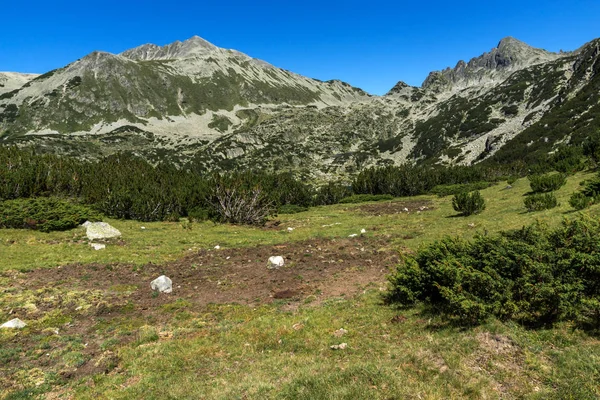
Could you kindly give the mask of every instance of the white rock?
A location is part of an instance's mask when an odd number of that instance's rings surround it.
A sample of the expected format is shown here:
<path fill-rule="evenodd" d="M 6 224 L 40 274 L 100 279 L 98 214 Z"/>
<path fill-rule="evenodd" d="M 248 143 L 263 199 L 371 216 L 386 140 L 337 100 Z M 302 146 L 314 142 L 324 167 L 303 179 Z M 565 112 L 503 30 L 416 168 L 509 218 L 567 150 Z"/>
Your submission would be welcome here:
<path fill-rule="evenodd" d="M 94 249 L 95 250 L 102 250 L 106 248 L 106 246 L 105 244 L 91 243 L 90 244 Z"/>
<path fill-rule="evenodd" d="M 214 248 L 214 249 L 219 250 L 220 248 L 219 244 L 218 246 L 217 244 Z"/>
<path fill-rule="evenodd" d="M 348 236 L 348 237 L 352 238 L 358 236 L 358 234 L 352 234 Z"/>
<path fill-rule="evenodd" d="M 26 323 L 17 318 L 14 319 L 9 321 L 1 325 L 0 324 L 0 328 L 5 329 L 20 329 L 25 327 Z"/>
<path fill-rule="evenodd" d="M 290 232 L 294 230 L 294 228 L 290 227 L 288 227 L 287 230 L 288 231 Z"/>
<path fill-rule="evenodd" d="M 347 347 L 347 343 L 342 343 L 338 345 L 333 345 L 329 347 L 333 350 L 342 350 L 346 348 Z"/>
<path fill-rule="evenodd" d="M 409 212 L 409 209 L 405 207 L 404 209 L 403 207 L 403 211 L 405 212 Z"/>
<path fill-rule="evenodd" d="M 366 232 L 367 231 L 363 228 L 362 230 L 361 228 L 361 234 L 365 234 Z"/>
<path fill-rule="evenodd" d="M 151 282 L 151 289 L 157 291 L 167 293 L 171 293 L 172 291 L 172 280 L 166 276 L 162 275 Z"/>
<path fill-rule="evenodd" d="M 146 228 L 147 227 L 143 226 L 142 225 L 141 230 L 145 230 Z"/>
<path fill-rule="evenodd" d="M 268 260 L 268 268 L 271 269 L 276 269 L 280 267 L 284 266 L 284 258 L 280 256 L 270 256 Z"/>
<path fill-rule="evenodd" d="M 86 226 L 86 234 L 89 240 L 102 239 L 106 239 L 115 238 L 121 236 L 121 232 L 107 223 L 103 222 L 95 222 L 91 223 L 88 221 L 83 225 Z"/>

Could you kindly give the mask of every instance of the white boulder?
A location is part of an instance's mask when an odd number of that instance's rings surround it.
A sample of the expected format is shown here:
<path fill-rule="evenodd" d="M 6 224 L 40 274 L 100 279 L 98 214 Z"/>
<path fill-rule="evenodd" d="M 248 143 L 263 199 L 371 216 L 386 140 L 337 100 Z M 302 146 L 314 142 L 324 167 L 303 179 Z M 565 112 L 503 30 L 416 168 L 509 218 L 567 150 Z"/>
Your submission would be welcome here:
<path fill-rule="evenodd" d="M 166 293 L 171 293 L 172 291 L 172 280 L 163 274 L 151 282 L 151 288 L 152 290 L 161 292 Z"/>
<path fill-rule="evenodd" d="M 106 248 L 106 246 L 105 244 L 91 243 L 90 244 L 92 248 L 93 246 L 94 250 L 102 250 Z"/>
<path fill-rule="evenodd" d="M 271 269 L 276 269 L 280 267 L 284 266 L 284 258 L 280 256 L 271 256 L 268 260 L 268 268 Z"/>
<path fill-rule="evenodd" d="M 86 226 L 86 234 L 89 240 L 104 239 L 116 238 L 121 236 L 121 232 L 107 223 L 103 222 L 92 222 L 86 221 L 82 226 Z"/>
<path fill-rule="evenodd" d="M 25 327 L 26 323 L 17 318 L 14 319 L 9 321 L 1 325 L 0 324 L 0 328 L 5 329 L 21 329 Z"/>

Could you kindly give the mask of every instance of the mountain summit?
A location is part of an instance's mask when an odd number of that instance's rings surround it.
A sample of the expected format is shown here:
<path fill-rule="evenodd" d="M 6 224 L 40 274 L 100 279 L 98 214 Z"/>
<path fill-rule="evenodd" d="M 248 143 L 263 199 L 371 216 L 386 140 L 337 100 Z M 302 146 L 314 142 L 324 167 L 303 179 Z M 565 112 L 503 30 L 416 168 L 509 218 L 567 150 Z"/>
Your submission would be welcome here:
<path fill-rule="evenodd" d="M 508 77 L 513 71 L 554 60 L 567 55 L 554 53 L 532 47 L 512 37 L 506 37 L 499 42 L 497 46 L 486 53 L 474 58 L 467 62 L 460 60 L 453 69 L 447 68 L 442 71 L 431 72 L 422 85 L 422 88 L 436 92 L 452 91 L 454 89 L 462 89 L 477 85 L 493 84 Z"/>
<path fill-rule="evenodd" d="M 178 41 L 164 46 L 160 46 L 153 44 L 147 44 L 125 51 L 120 55 L 133 60 L 158 60 L 183 59 L 198 56 L 202 56 L 224 49 L 221 49 L 198 36 L 194 36 L 189 39 L 182 42 Z"/>

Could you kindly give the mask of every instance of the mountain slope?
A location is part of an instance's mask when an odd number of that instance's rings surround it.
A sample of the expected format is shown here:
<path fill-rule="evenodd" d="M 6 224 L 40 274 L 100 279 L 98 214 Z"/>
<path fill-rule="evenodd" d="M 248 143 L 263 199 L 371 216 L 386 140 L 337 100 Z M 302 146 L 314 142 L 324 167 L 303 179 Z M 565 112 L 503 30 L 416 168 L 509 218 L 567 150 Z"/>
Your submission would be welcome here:
<path fill-rule="evenodd" d="M 400 82 L 383 97 L 371 96 L 340 81 L 321 82 L 286 71 L 233 50 L 221 49 L 196 36 L 186 41 L 163 46 L 148 44 L 118 54 L 95 52 L 65 67 L 35 78 L 18 89 L 0 96 L 0 139 L 3 143 L 36 146 L 43 150 L 85 157 L 96 157 L 118 151 L 132 151 L 154 161 L 168 160 L 179 164 L 192 160 L 205 169 L 256 168 L 293 170 L 320 179 L 353 173 L 367 166 L 406 163 L 468 164 L 487 160 L 502 162 L 541 156 L 553 151 L 557 144 L 580 140 L 599 129 L 599 40 L 595 40 L 570 53 L 553 53 L 531 47 L 513 38 L 505 38 L 492 50 L 454 67 L 431 73 L 420 88 Z"/>
<path fill-rule="evenodd" d="M 38 76 L 37 74 L 27 74 L 12 72 L 0 72 L 0 95 L 16 90 L 20 88 L 28 82 Z"/>
<path fill-rule="evenodd" d="M 65 67 L 37 77 L 9 95 L 0 104 L 4 111 L 4 127 L 13 136 L 36 132 L 70 133 L 77 132 L 103 133 L 127 124 L 143 127 L 157 125 L 157 133 L 169 133 L 161 126 L 172 117 L 189 117 L 199 122 L 204 119 L 208 138 L 219 132 L 209 127 L 214 112 L 222 110 L 227 114 L 236 108 L 258 105 L 298 105 L 313 104 L 318 106 L 337 105 L 367 96 L 362 91 L 339 82 L 320 82 L 285 71 L 237 52 L 218 48 L 199 38 L 195 37 L 183 42 L 179 42 L 163 47 L 145 45 L 118 55 L 102 52 L 94 52 Z M 188 134 L 202 136 L 204 132 L 189 130 Z M 221 118 L 233 119 L 230 114 Z M 10 116 L 6 116 L 7 108 Z"/>

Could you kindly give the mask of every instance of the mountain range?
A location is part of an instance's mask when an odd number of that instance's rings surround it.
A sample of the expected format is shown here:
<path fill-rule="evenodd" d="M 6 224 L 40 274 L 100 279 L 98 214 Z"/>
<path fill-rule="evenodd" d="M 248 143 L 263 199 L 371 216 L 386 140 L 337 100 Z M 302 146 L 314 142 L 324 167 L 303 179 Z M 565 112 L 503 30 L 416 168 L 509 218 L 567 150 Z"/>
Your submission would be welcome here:
<path fill-rule="evenodd" d="M 468 61 L 459 61 L 454 68 L 431 72 L 420 88 L 399 81 L 385 96 L 374 96 L 339 80 L 322 82 L 281 69 L 237 51 L 219 48 L 199 37 L 193 38 L 163 46 L 148 44 L 117 54 L 94 52 L 66 66 L 41 75 L 10 73 L 0 73 L 0 145 L 34 146 L 38 150 L 92 159 L 119 151 L 131 151 L 153 162 L 166 161 L 182 164 L 191 161 L 206 169 L 254 168 L 297 171 L 316 179 L 347 175 L 369 166 L 408 163 L 466 165 L 487 160 L 498 162 L 533 159 L 552 152 L 561 144 L 578 142 L 600 130 L 600 39 L 593 40 L 575 51 L 555 53 L 532 47 L 512 37 L 502 39 L 496 47 Z"/>

